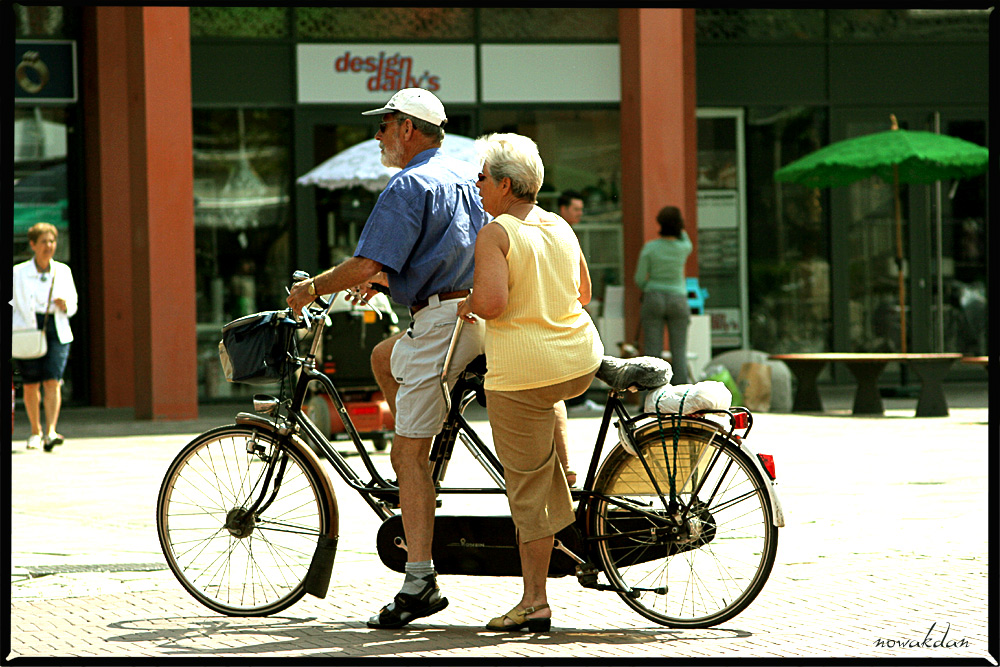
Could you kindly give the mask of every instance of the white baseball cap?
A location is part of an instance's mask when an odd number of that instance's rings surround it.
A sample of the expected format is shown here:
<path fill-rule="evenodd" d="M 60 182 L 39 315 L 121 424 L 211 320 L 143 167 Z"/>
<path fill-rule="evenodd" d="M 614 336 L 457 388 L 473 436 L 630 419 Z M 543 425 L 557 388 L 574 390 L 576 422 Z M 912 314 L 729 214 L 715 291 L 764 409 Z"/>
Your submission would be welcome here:
<path fill-rule="evenodd" d="M 422 88 L 406 88 L 395 93 L 386 105 L 381 108 L 363 112 L 362 115 L 375 115 L 399 112 L 407 114 L 430 123 L 436 126 L 442 126 L 447 120 L 443 103 L 432 93 Z"/>

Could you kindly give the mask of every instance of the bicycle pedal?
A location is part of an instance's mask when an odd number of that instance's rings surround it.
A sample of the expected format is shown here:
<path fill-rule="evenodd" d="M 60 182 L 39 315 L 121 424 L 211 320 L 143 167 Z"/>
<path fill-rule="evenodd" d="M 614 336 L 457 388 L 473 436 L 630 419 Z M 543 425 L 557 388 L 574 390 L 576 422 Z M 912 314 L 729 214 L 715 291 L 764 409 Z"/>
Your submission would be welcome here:
<path fill-rule="evenodd" d="M 587 563 L 579 564 L 576 568 L 576 575 L 580 584 L 582 587 L 597 590 L 609 590 L 612 588 L 598 583 L 599 570 L 591 563 Z"/>
<path fill-rule="evenodd" d="M 595 582 L 589 584 L 582 581 L 580 583 L 582 587 L 592 590 L 603 591 L 611 591 L 613 592 L 618 590 L 614 586 L 603 584 L 599 584 Z"/>

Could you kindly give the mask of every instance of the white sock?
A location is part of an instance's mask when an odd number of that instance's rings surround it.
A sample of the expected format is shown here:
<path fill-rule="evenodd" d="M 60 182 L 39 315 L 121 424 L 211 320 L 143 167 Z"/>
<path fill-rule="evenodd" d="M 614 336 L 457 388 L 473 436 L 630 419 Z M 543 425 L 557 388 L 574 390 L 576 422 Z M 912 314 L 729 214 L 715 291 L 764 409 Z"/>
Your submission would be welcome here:
<path fill-rule="evenodd" d="M 432 560 L 417 562 L 406 562 L 405 569 L 406 573 L 403 586 L 400 592 L 411 595 L 417 595 L 426 588 L 428 584 L 434 582 L 436 575 L 433 566 Z"/>

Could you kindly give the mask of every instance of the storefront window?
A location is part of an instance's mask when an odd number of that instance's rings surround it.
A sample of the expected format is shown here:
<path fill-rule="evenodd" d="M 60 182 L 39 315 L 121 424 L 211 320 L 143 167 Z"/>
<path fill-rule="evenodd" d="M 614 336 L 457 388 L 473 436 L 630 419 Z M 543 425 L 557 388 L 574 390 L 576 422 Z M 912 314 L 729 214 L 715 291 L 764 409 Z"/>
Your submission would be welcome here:
<path fill-rule="evenodd" d="M 220 326 L 235 318 L 258 311 L 281 308 L 291 273 L 289 255 L 290 212 L 288 187 L 293 180 L 290 167 L 291 123 L 288 112 L 256 109 L 195 109 L 193 113 L 194 131 L 194 172 L 199 386 L 202 398 L 224 397 L 249 390 L 243 385 L 230 385 L 222 378 L 217 353 Z"/>
<path fill-rule="evenodd" d="M 486 110 L 480 115 L 484 132 L 513 132 L 529 136 L 537 143 L 545 168 L 545 180 L 538 198 L 539 205 L 548 210 L 558 212 L 557 199 L 564 190 L 574 190 L 584 195 L 584 212 L 581 222 L 574 227 L 589 265 L 595 299 L 603 300 L 605 285 L 623 285 L 622 226 L 619 196 L 621 172 L 619 110 L 556 111 L 542 110 Z"/>
<path fill-rule="evenodd" d="M 346 40 L 353 39 L 382 41 L 399 39 L 418 40 L 458 40 L 469 41 L 474 38 L 474 12 L 473 8 L 451 7 L 327 7 L 296 7 L 296 24 L 297 34 L 300 39 L 315 39 Z"/>
<path fill-rule="evenodd" d="M 893 185 L 874 176 L 851 184 L 847 188 L 849 203 L 848 211 L 850 324 L 849 333 L 851 350 L 861 352 L 902 352 L 900 328 L 901 324 L 898 284 L 897 247 L 897 228 Z M 908 234 L 909 208 L 909 186 L 900 183 L 899 195 L 901 207 L 900 232 L 905 240 Z M 848 138 L 884 131 L 885 124 L 881 122 L 847 123 Z M 908 267 L 904 264 L 904 277 L 908 275 Z M 904 262 L 909 260 L 904 248 Z M 912 320 L 907 329 L 912 333 Z"/>
<path fill-rule="evenodd" d="M 941 270 L 942 305 L 944 318 L 938 328 L 943 331 L 943 343 L 940 349 L 976 356 L 987 356 L 989 318 L 987 311 L 987 265 L 988 245 L 986 212 L 987 193 L 986 174 L 970 179 L 944 183 L 940 193 L 942 209 L 941 237 L 942 257 L 933 264 Z M 981 120 L 947 121 L 941 131 L 947 134 L 986 146 L 986 123 Z M 934 292 L 937 297 L 938 283 L 935 279 Z"/>
<path fill-rule="evenodd" d="M 56 259 L 67 263 L 70 259 L 69 214 L 67 176 L 67 140 L 66 109 L 62 107 L 14 107 L 14 207 L 13 240 L 14 262 L 24 261 L 32 256 L 27 243 L 27 230 L 37 222 L 49 222 L 61 230 Z"/>
<path fill-rule="evenodd" d="M 549 40 L 614 41 L 618 39 L 617 8 L 511 7 L 500 8 L 482 8 L 479 12 L 479 27 L 481 39 L 509 42 L 545 41 Z"/>
<path fill-rule="evenodd" d="M 743 126 L 743 112 L 739 109 L 699 109 L 697 121 L 698 168 L 697 199 L 698 286 L 708 292 L 704 313 L 710 319 L 711 347 L 717 349 L 744 347 L 747 343 L 748 298 L 746 248 L 747 227 L 746 222 L 744 180 L 745 168 Z"/>
<path fill-rule="evenodd" d="M 284 7 L 230 7 L 192 6 L 190 10 L 190 28 L 192 37 L 259 38 L 283 38 L 289 36 L 288 8 Z"/>
<path fill-rule="evenodd" d="M 9 10 L 16 38 L 12 142 L 6 153 L 13 162 L 13 202 L 8 211 L 12 211 L 12 259 L 14 264 L 29 260 L 33 255 L 27 236 L 28 230 L 38 222 L 52 223 L 59 231 L 55 259 L 71 266 L 81 298 L 81 309 L 72 321 L 75 343 L 67 364 L 62 392 L 64 405 L 70 405 L 87 396 L 87 317 L 85 284 L 87 269 L 74 239 L 85 239 L 85 230 L 80 229 L 78 194 L 80 176 L 74 171 L 76 148 L 72 140 L 78 125 L 76 105 L 75 40 L 79 34 L 80 9 L 69 6 L 41 6 L 13 4 Z"/>
<path fill-rule="evenodd" d="M 750 291 L 750 344 L 752 348 L 775 353 L 827 351 L 831 349 L 831 311 L 828 191 L 774 181 L 773 175 L 777 169 L 826 145 L 826 112 L 821 109 L 805 107 L 748 108 L 746 128 L 748 245 Z"/>

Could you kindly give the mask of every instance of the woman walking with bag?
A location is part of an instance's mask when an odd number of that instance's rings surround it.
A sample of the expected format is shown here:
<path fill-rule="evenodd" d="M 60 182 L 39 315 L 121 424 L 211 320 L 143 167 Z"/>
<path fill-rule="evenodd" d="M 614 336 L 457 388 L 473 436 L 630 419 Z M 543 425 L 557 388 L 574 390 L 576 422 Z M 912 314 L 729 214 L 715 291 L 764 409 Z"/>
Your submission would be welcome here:
<path fill-rule="evenodd" d="M 56 430 L 61 404 L 61 384 L 73 336 L 69 320 L 77 311 L 78 297 L 70 266 L 52 259 L 56 250 L 58 231 L 52 224 L 40 222 L 28 229 L 28 240 L 35 257 L 13 267 L 13 302 L 12 327 L 13 331 L 37 329 L 45 332 L 46 350 L 42 357 L 16 360 L 22 380 L 24 405 L 31 425 L 31 433 L 27 442 L 27 449 L 36 449 L 41 445 L 48 452 L 65 440 Z M 46 429 L 42 430 L 41 413 L 43 389 Z"/>

